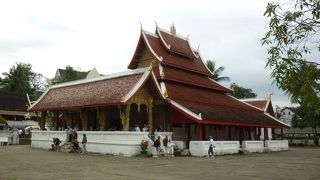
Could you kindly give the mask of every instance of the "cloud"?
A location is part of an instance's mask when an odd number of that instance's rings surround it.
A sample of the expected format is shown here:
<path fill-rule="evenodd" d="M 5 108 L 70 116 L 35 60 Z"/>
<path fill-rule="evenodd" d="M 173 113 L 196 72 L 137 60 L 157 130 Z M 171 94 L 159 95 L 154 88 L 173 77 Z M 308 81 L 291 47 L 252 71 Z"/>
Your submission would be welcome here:
<path fill-rule="evenodd" d="M 16 53 L 22 50 L 30 49 L 34 48 L 38 49 L 45 48 L 51 46 L 52 42 L 48 40 L 38 39 L 27 39 L 23 40 L 9 39 L 0 39 L 0 52 L 7 53 Z"/>

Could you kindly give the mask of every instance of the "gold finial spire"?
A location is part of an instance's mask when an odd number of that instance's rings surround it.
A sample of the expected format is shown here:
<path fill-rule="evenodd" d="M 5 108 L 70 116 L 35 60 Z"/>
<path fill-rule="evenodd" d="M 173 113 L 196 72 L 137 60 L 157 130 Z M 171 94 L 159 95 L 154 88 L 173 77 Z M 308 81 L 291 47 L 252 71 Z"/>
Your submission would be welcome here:
<path fill-rule="evenodd" d="M 176 29 L 173 21 L 171 28 L 170 26 L 170 32 L 172 36 L 176 37 Z"/>
<path fill-rule="evenodd" d="M 274 93 L 273 92 L 269 94 L 267 98 L 271 100 L 271 98 Z"/>
<path fill-rule="evenodd" d="M 143 31 L 143 27 L 141 21 L 139 21 L 140 23 L 140 31 Z"/>

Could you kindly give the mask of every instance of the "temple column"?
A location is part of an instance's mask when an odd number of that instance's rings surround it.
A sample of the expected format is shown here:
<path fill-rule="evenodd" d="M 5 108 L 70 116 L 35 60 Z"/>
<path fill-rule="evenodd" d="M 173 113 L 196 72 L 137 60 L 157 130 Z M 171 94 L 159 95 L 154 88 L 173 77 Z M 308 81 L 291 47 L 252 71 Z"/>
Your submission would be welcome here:
<path fill-rule="evenodd" d="M 105 107 L 97 107 L 97 118 L 99 123 L 99 127 L 100 131 L 105 131 L 106 129 L 106 112 Z"/>
<path fill-rule="evenodd" d="M 80 115 L 81 123 L 82 131 L 87 131 L 88 129 L 88 113 L 87 109 L 81 109 L 80 111 Z"/>
<path fill-rule="evenodd" d="M 198 124 L 198 140 L 201 141 L 202 141 L 202 125 L 200 124 Z"/>
<path fill-rule="evenodd" d="M 284 134 L 283 132 L 283 128 L 281 128 L 281 140 L 283 140 Z"/>
<path fill-rule="evenodd" d="M 40 128 L 41 130 L 45 130 L 45 119 L 47 114 L 46 111 L 42 111 L 41 113 L 40 124 Z"/>
<path fill-rule="evenodd" d="M 252 140 L 252 128 L 250 127 L 248 127 L 248 137 L 249 135 L 248 140 Z"/>
<path fill-rule="evenodd" d="M 153 107 L 153 100 L 154 99 L 150 98 L 148 100 L 148 108 L 147 106 L 148 114 L 148 124 L 149 132 L 153 132 L 153 128 L 152 130 L 153 124 L 153 111 L 152 113 Z"/>
<path fill-rule="evenodd" d="M 258 128 L 254 127 L 254 140 L 258 140 L 257 133 L 257 129 Z"/>
<path fill-rule="evenodd" d="M 258 131 L 258 135 L 257 140 L 261 140 L 261 128 L 259 126 Z"/>
<path fill-rule="evenodd" d="M 272 134 L 272 140 L 275 140 L 275 129 L 273 127 L 271 132 Z"/>
<path fill-rule="evenodd" d="M 219 141 L 219 130 L 218 125 L 215 126 L 216 134 L 216 141 Z"/>
<path fill-rule="evenodd" d="M 268 128 L 264 128 L 264 139 L 265 141 L 268 140 Z"/>
<path fill-rule="evenodd" d="M 59 111 L 57 110 L 58 111 L 54 111 L 54 130 L 58 130 L 59 122 Z"/>
<path fill-rule="evenodd" d="M 228 136 L 229 142 L 232 138 L 232 127 L 230 126 L 228 126 Z"/>
<path fill-rule="evenodd" d="M 123 130 L 125 131 L 129 131 L 129 120 L 130 108 L 131 104 L 129 104 L 131 103 L 127 104 L 124 112 L 122 116 L 123 120 Z"/>
<path fill-rule="evenodd" d="M 69 127 L 70 128 L 72 123 L 71 120 L 69 113 L 66 111 L 63 112 L 67 127 Z"/>

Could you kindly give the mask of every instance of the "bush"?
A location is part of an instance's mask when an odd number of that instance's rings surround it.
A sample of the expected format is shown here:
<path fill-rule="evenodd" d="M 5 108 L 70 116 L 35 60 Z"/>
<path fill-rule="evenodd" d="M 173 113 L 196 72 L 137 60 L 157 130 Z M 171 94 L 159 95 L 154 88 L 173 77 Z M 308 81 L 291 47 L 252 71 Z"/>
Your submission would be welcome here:
<path fill-rule="evenodd" d="M 142 140 L 140 144 L 140 147 L 142 151 L 146 151 L 148 147 L 148 143 L 150 143 L 146 140 Z"/>
<path fill-rule="evenodd" d="M 7 124 L 7 120 L 6 122 L 5 118 L 3 118 L 0 114 L 0 124 Z"/>

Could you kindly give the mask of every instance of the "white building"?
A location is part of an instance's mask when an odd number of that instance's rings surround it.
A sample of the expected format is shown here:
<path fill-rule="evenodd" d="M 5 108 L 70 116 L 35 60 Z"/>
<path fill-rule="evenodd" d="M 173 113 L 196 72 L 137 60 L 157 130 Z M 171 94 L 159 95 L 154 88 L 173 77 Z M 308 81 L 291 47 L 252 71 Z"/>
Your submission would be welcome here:
<path fill-rule="evenodd" d="M 292 108 L 290 107 L 284 107 L 281 111 L 279 115 L 280 115 L 279 118 L 279 120 L 289 125 L 290 126 L 292 126 L 292 120 L 294 113 Z"/>

